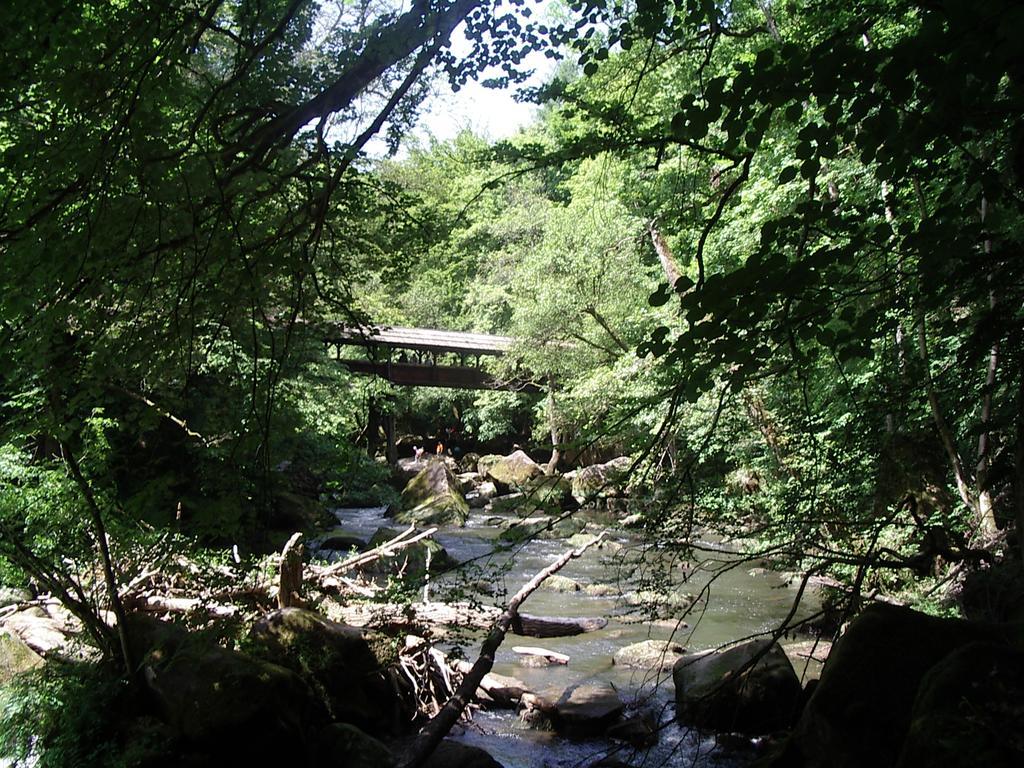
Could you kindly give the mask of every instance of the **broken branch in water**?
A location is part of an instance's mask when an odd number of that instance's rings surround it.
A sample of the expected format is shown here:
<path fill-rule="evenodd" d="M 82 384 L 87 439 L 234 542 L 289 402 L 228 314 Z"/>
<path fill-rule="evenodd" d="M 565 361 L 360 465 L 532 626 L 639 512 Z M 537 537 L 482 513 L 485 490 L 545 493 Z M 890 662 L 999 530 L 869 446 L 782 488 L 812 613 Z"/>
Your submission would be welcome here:
<path fill-rule="evenodd" d="M 519 606 L 548 578 L 574 559 L 583 555 L 587 549 L 601 541 L 605 537 L 604 533 L 578 548 L 566 552 L 553 563 L 538 573 L 514 595 L 484 641 L 478 658 L 457 689 L 437 714 L 422 729 L 410 748 L 409 756 L 400 764 L 400 768 L 419 768 L 455 724 L 471 700 L 484 677 L 493 667 L 495 654 L 505 637 L 517 615 Z"/>

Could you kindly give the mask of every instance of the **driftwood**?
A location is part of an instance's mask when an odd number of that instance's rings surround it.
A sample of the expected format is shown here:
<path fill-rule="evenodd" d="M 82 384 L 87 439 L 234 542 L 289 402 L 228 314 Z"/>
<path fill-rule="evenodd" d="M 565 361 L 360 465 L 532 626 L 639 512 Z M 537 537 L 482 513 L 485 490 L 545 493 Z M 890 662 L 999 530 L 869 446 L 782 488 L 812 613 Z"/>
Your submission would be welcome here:
<path fill-rule="evenodd" d="M 238 612 L 238 607 L 234 605 L 215 603 L 209 603 L 199 598 L 189 598 L 153 594 L 134 597 L 127 603 L 132 609 L 145 612 L 190 614 L 200 612 L 216 618 L 230 618 L 236 616 Z"/>
<path fill-rule="evenodd" d="M 546 659 L 550 663 L 565 665 L 569 664 L 570 658 L 568 655 L 553 651 L 544 648 L 531 646 L 515 646 L 511 649 L 516 653 L 521 655 L 538 657 Z"/>
<path fill-rule="evenodd" d="M 304 547 L 302 541 L 303 536 L 301 532 L 296 532 L 290 538 L 283 548 L 280 559 L 279 574 L 278 607 L 282 609 L 301 605 L 301 596 L 303 577 L 303 561 Z"/>
<path fill-rule="evenodd" d="M 530 693 L 523 682 L 515 678 L 488 672 L 483 676 L 478 687 L 475 695 L 478 700 L 495 707 L 513 709 L 517 708 L 523 696 Z M 455 660 L 450 662 L 451 667 L 462 675 L 468 675 L 472 670 L 473 664 L 466 660 Z"/>
<path fill-rule="evenodd" d="M 604 533 L 579 548 L 565 553 L 557 560 L 538 573 L 512 597 L 505 610 L 491 629 L 482 646 L 479 656 L 455 692 L 438 713 L 421 730 L 409 750 L 408 757 L 400 764 L 400 768 L 419 768 L 433 752 L 437 746 L 456 723 L 474 695 L 484 677 L 493 667 L 495 654 L 509 630 L 521 604 L 550 576 L 557 572 L 571 560 L 582 556 L 587 549 L 603 539 Z"/>
<path fill-rule="evenodd" d="M 421 603 L 405 604 L 353 604 L 337 607 L 337 612 L 345 623 L 360 627 L 371 626 L 397 628 L 405 628 L 411 631 L 421 627 L 447 626 L 480 629 L 489 629 L 502 616 L 502 611 L 496 607 L 475 605 L 465 602 L 449 603 Z M 526 614 L 516 614 L 510 627 L 511 633 L 523 636 L 546 638 L 576 635 L 601 629 L 607 624 L 607 619 L 596 617 L 549 617 Z"/>

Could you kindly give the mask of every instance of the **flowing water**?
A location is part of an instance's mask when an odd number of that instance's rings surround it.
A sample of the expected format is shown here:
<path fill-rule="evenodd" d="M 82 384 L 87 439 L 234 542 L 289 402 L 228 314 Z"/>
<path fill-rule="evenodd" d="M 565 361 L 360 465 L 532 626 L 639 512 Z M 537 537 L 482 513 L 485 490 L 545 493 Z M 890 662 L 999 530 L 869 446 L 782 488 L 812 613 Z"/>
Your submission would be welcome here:
<path fill-rule="evenodd" d="M 614 685 L 630 711 L 649 713 L 662 724 L 657 745 L 644 753 L 608 740 L 572 742 L 545 731 L 529 728 L 511 711 L 476 712 L 473 723 L 452 733 L 457 739 L 484 748 L 507 768 L 564 768 L 586 766 L 608 753 L 628 764 L 650 766 L 740 766 L 750 761 L 750 754 L 720 749 L 714 736 L 702 736 L 673 722 L 673 688 L 670 673 L 656 673 L 613 665 L 612 657 L 619 648 L 645 640 L 674 640 L 691 652 L 711 648 L 776 628 L 791 609 L 796 590 L 785 587 L 778 575 L 741 563 L 726 551 L 709 556 L 700 564 L 676 563 L 673 569 L 632 534 L 610 529 L 605 535 L 611 546 L 588 550 L 583 557 L 569 562 L 558 574 L 586 585 L 614 585 L 613 595 L 592 595 L 583 590 L 565 593 L 540 589 L 526 600 L 522 612 L 548 616 L 609 618 L 606 628 L 576 636 L 539 639 L 508 636 L 498 652 L 493 671 L 518 678 L 532 691 L 554 701 L 567 687 L 583 682 L 606 682 Z M 493 517 L 476 512 L 465 528 L 443 528 L 435 537 L 459 562 L 471 562 L 454 577 L 447 577 L 430 586 L 432 599 L 445 599 L 447 589 L 473 590 L 479 599 L 498 605 L 570 547 L 562 540 L 536 540 L 509 550 L 500 548 Z M 680 624 L 679 618 L 685 610 L 680 603 L 655 608 L 658 614 L 638 612 L 628 599 L 653 571 L 673 570 L 676 595 L 704 595 Z M 342 527 L 366 540 L 381 526 L 395 527 L 380 508 L 334 510 Z M 570 656 L 569 664 L 539 668 L 522 666 L 513 645 L 539 646 Z M 469 642 L 464 649 L 466 656 L 474 660 L 478 647 Z M 807 615 L 814 607 L 806 596 L 799 615 Z M 709 540 L 708 549 L 726 550 L 719 542 Z"/>

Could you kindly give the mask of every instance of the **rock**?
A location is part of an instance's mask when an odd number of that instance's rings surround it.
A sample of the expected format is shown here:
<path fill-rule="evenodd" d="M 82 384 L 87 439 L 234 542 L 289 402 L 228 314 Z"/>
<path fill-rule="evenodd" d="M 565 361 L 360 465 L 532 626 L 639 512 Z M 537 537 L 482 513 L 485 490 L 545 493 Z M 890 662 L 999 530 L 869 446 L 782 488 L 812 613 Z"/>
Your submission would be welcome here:
<path fill-rule="evenodd" d="M 450 739 L 444 739 L 423 764 L 423 768 L 503 768 L 503 766 L 484 750 L 476 747 L 460 743 Z"/>
<path fill-rule="evenodd" d="M 676 662 L 686 650 L 677 643 L 670 641 L 647 640 L 618 649 L 613 657 L 613 663 L 620 666 L 667 671 L 673 668 Z"/>
<path fill-rule="evenodd" d="M 478 458 L 477 463 L 477 472 L 483 477 L 488 477 L 490 468 L 494 466 L 504 458 L 502 455 L 496 454 L 488 454 Z"/>
<path fill-rule="evenodd" d="M 18 675 L 42 665 L 43 659 L 34 651 L 15 633 L 3 627 L 0 627 L 0 686 L 6 685 Z"/>
<path fill-rule="evenodd" d="M 571 492 L 571 482 L 558 474 L 546 475 L 542 474 L 531 479 L 523 486 L 523 492 L 534 509 L 546 511 L 550 514 L 556 514 L 569 506 L 569 502 L 573 500 Z"/>
<path fill-rule="evenodd" d="M 608 597 L 619 596 L 621 591 L 618 586 L 610 584 L 589 584 L 584 587 L 584 591 L 590 596 L 603 597 Z"/>
<path fill-rule="evenodd" d="M 626 480 L 626 474 L 632 462 L 628 457 L 619 457 L 603 464 L 593 465 L 579 469 L 573 477 L 571 484 L 571 493 L 580 504 L 593 499 L 619 495 L 622 491 Z"/>
<path fill-rule="evenodd" d="M 44 656 L 65 651 L 69 639 L 63 622 L 51 616 L 41 609 L 35 608 L 16 612 L 5 619 L 4 626 L 19 636 L 24 643 L 36 652 Z"/>
<path fill-rule="evenodd" d="M 484 480 L 475 472 L 464 472 L 456 474 L 456 478 L 460 489 L 464 494 L 474 490 Z"/>
<path fill-rule="evenodd" d="M 471 508 L 484 508 L 497 494 L 497 490 L 493 482 L 489 481 L 482 481 L 473 490 L 466 494 L 466 499 Z"/>
<path fill-rule="evenodd" d="M 648 748 L 657 743 L 658 737 L 658 730 L 653 720 L 639 716 L 634 716 L 613 724 L 607 730 L 606 735 L 611 738 L 624 741 L 639 749 Z"/>
<path fill-rule="evenodd" d="M 526 488 L 529 481 L 543 474 L 543 469 L 521 450 L 516 451 L 487 466 L 486 474 L 495 484 L 499 489 L 522 490 Z"/>
<path fill-rule="evenodd" d="M 481 457 L 477 452 L 468 452 L 463 456 L 459 462 L 459 470 L 462 472 L 474 472 L 482 475 L 483 474 L 478 467 L 478 463 Z"/>
<path fill-rule="evenodd" d="M 270 527 L 290 531 L 311 531 L 322 525 L 330 516 L 318 499 L 288 491 L 276 491 L 273 496 L 273 507 L 269 522 Z"/>
<path fill-rule="evenodd" d="M 393 469 L 394 476 L 404 485 L 414 478 L 428 466 L 428 458 L 423 458 L 418 460 L 414 458 L 399 458 L 396 463 Z"/>
<path fill-rule="evenodd" d="M 192 641 L 185 644 L 168 659 L 147 657 L 143 668 L 148 687 L 164 719 L 187 745 L 208 752 L 229 755 L 231 764 L 269 765 L 280 761 L 284 764 L 303 764 L 308 760 L 304 729 L 307 724 L 322 722 L 325 716 L 308 686 L 293 672 L 282 667 L 213 645 Z"/>
<path fill-rule="evenodd" d="M 856 766 L 894 766 L 898 758 L 911 722 L 911 713 L 922 681 L 931 669 L 951 653 L 973 642 L 1002 642 L 995 627 L 960 620 L 935 618 L 906 608 L 876 603 L 866 609 L 852 621 L 846 632 L 834 645 L 822 673 L 821 679 L 803 712 L 779 764 L 793 761 L 811 768 L 829 766 L 852 768 Z"/>
<path fill-rule="evenodd" d="M 929 671 L 921 683 L 912 709 L 910 726 L 896 768 L 972 768 L 979 765 L 988 768 L 1016 768 L 1024 764 L 1024 732 L 1020 729 L 1024 718 L 1024 652 L 1016 648 L 988 643 L 971 643 L 949 654 Z"/>
<path fill-rule="evenodd" d="M 310 547 L 315 549 L 348 552 L 353 550 L 362 551 L 368 547 L 365 539 L 342 527 L 338 527 L 324 534 L 311 542 Z"/>
<path fill-rule="evenodd" d="M 654 610 L 659 609 L 666 609 L 670 611 L 677 611 L 686 609 L 693 605 L 695 597 L 689 593 L 681 592 L 663 592 L 655 590 L 638 590 L 638 591 L 626 593 L 623 598 L 628 605 L 643 607 Z"/>
<path fill-rule="evenodd" d="M 406 524 L 429 525 L 439 524 L 464 525 L 469 513 L 469 507 L 459 488 L 457 480 L 445 463 L 435 459 L 428 462 L 427 467 L 414 477 L 406 486 L 402 493 L 402 509 L 393 516 L 398 522 Z"/>
<path fill-rule="evenodd" d="M 763 734 L 788 727 L 795 720 L 802 692 L 799 680 L 785 653 L 779 645 L 770 639 L 759 639 L 743 643 L 723 651 L 683 656 L 677 661 L 673 671 L 678 718 L 681 722 L 716 731 L 732 731 L 750 734 Z M 753 659 L 761 653 L 765 653 L 753 666 L 749 666 Z"/>
<path fill-rule="evenodd" d="M 596 537 L 592 534 L 581 532 L 570 536 L 565 542 L 570 546 L 577 547 L 581 547 L 591 542 Z M 605 551 L 610 554 L 614 554 L 622 550 L 622 546 L 620 543 L 604 538 L 596 545 L 596 549 Z"/>
<path fill-rule="evenodd" d="M 975 620 L 994 622 L 1024 622 L 1024 562 L 1007 560 L 987 568 L 968 572 L 959 596 L 959 600 L 965 617 Z"/>
<path fill-rule="evenodd" d="M 499 539 L 513 543 L 517 543 L 537 536 L 551 524 L 551 519 L 547 517 L 528 517 L 521 520 L 517 520 L 513 522 L 499 534 Z"/>
<path fill-rule="evenodd" d="M 624 705 L 615 689 L 608 683 L 583 683 L 575 685 L 566 690 L 554 705 L 552 721 L 556 731 L 569 739 L 582 739 L 604 735 L 609 727 L 618 720 L 624 709 Z"/>
<path fill-rule="evenodd" d="M 27 590 L 13 587 L 0 586 L 0 608 L 2 608 L 19 603 L 29 601 L 33 599 L 32 593 Z"/>
<path fill-rule="evenodd" d="M 558 574 L 554 574 L 546 579 L 541 585 L 543 589 L 550 591 L 562 593 L 567 593 L 578 592 L 582 590 L 582 585 L 576 580 Z"/>
<path fill-rule="evenodd" d="M 316 764 L 325 768 L 392 768 L 397 763 L 391 752 L 383 743 L 350 724 L 344 723 L 332 723 L 321 731 L 317 740 Z"/>
<path fill-rule="evenodd" d="M 325 697 L 324 703 L 335 720 L 353 724 L 373 735 L 391 732 L 400 708 L 395 692 L 386 681 L 381 665 L 366 640 L 361 630 L 329 620 L 313 612 L 295 607 L 270 612 L 254 625 L 250 637 L 261 656 L 301 674 Z"/>
<path fill-rule="evenodd" d="M 430 573 L 446 571 L 456 566 L 457 562 L 450 556 L 445 548 L 435 540 L 427 538 L 399 550 L 394 555 L 387 557 L 380 557 L 363 567 L 366 572 L 382 575 L 396 575 L 400 573 L 411 579 L 419 579 L 426 575 L 428 552 L 430 557 Z M 372 549 L 393 539 L 402 532 L 389 528 L 380 528 L 372 536 L 367 546 Z"/>

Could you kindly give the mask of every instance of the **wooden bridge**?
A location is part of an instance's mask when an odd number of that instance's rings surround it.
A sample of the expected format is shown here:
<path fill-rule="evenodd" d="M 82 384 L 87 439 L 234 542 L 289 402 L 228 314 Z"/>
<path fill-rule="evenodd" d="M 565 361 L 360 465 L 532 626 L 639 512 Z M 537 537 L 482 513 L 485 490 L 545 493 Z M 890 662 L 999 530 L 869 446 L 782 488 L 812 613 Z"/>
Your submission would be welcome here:
<path fill-rule="evenodd" d="M 325 335 L 324 342 L 338 361 L 354 372 L 376 375 L 401 386 L 422 386 L 467 389 L 498 389 L 529 392 L 540 391 L 535 384 L 520 378 L 499 380 L 481 367 L 482 358 L 504 356 L 512 347 L 515 340 L 510 337 L 485 334 L 390 326 L 375 326 L 357 328 L 337 326 Z M 342 348 L 354 346 L 366 349 L 366 359 L 342 358 Z"/>

